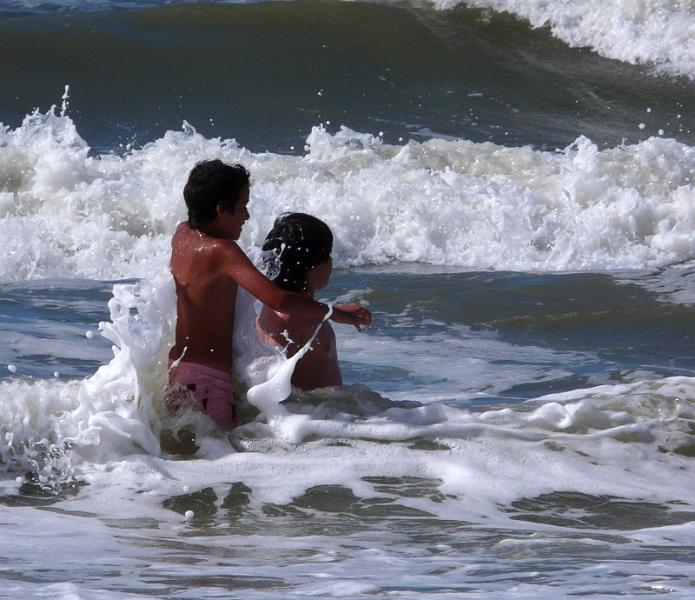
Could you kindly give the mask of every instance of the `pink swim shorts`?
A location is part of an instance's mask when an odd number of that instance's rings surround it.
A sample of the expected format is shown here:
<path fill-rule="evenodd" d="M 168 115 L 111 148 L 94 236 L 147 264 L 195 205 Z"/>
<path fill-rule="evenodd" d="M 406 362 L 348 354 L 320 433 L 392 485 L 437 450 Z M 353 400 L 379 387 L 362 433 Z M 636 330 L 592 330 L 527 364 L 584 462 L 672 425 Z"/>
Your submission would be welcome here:
<path fill-rule="evenodd" d="M 167 405 L 170 411 L 174 412 L 187 406 L 192 406 L 202 411 L 212 418 L 222 428 L 228 430 L 233 429 L 237 424 L 235 405 L 234 383 L 231 374 L 196 363 L 182 361 L 172 368 L 170 360 L 169 385 L 169 392 L 167 398 Z"/>

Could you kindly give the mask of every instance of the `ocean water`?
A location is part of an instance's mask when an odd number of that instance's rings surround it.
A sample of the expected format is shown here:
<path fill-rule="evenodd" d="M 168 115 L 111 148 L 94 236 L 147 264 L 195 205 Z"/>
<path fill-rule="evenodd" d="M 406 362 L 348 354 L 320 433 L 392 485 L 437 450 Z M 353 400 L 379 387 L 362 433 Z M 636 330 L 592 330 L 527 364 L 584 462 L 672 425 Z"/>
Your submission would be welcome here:
<path fill-rule="evenodd" d="M 695 100 L 695 8 L 690 1 L 656 0 L 637 2 L 488 0 L 416 2 L 166 2 L 154 0 L 6 0 L 0 3 L 0 380 L 1 597 L 12 598 L 498 598 L 651 597 L 692 598 L 695 581 L 695 146 L 691 108 Z M 283 392 L 291 364 L 261 346 L 252 331 L 256 305 L 243 293 L 238 300 L 237 373 L 243 402 L 241 427 L 224 435 L 201 413 L 168 414 L 162 403 L 175 320 L 174 291 L 167 267 L 171 233 L 185 215 L 181 189 L 194 162 L 217 157 L 246 165 L 252 173 L 251 214 L 239 242 L 253 260 L 276 215 L 289 209 L 313 213 L 328 222 L 335 234 L 334 275 L 322 299 L 369 303 L 375 324 L 363 333 L 335 326 L 345 386 L 308 393 Z"/>

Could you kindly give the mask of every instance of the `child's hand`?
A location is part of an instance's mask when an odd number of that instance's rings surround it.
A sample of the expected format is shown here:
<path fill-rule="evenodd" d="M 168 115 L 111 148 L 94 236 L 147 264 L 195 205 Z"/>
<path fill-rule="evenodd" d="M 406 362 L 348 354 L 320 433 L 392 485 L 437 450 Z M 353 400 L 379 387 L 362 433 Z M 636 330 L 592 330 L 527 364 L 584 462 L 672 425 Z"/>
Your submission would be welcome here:
<path fill-rule="evenodd" d="M 334 306 L 334 320 L 337 322 L 353 325 L 359 332 L 364 327 L 371 325 L 372 321 L 372 316 L 370 311 L 365 307 L 358 304 L 348 304 L 344 305 L 338 305 Z"/>

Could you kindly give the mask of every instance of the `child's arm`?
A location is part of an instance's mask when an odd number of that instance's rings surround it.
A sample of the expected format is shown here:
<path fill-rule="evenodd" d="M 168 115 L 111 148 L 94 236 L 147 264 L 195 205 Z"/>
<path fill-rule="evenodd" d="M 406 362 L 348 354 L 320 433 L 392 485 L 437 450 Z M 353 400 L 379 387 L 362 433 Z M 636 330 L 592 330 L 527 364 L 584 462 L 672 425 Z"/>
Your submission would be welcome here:
<path fill-rule="evenodd" d="M 224 242 L 225 260 L 224 271 L 242 287 L 265 305 L 274 310 L 284 313 L 318 321 L 324 318 L 330 307 L 301 294 L 287 291 L 274 284 L 257 269 L 235 242 L 228 240 Z M 355 326 L 358 330 L 363 326 L 371 324 L 372 318 L 369 310 L 357 304 L 334 306 L 330 319 L 336 322 Z"/>
<path fill-rule="evenodd" d="M 364 306 L 357 304 L 348 304 L 344 305 L 333 305 L 334 312 L 339 310 L 340 311 L 347 312 L 356 316 L 361 320 L 358 324 L 350 323 L 348 324 L 353 324 L 357 329 L 361 331 L 361 328 L 365 326 L 370 326 L 372 323 L 372 316 L 370 311 Z M 337 322 L 343 322 L 334 319 Z"/>

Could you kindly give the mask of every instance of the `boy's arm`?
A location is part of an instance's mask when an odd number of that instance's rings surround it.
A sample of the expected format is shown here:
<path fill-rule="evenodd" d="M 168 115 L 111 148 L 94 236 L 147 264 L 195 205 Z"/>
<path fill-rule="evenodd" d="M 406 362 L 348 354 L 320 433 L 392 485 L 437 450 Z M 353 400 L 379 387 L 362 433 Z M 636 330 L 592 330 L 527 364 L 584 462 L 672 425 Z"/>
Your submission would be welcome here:
<path fill-rule="evenodd" d="M 235 242 L 230 240 L 225 243 L 225 261 L 224 270 L 231 277 L 243 288 L 271 309 L 288 314 L 319 321 L 323 319 L 328 311 L 329 307 L 304 295 L 284 290 L 272 282 L 257 269 Z M 356 304 L 334 306 L 331 320 L 340 323 L 353 325 L 357 328 L 371 324 L 371 313 L 365 308 Z"/>

